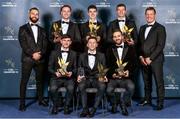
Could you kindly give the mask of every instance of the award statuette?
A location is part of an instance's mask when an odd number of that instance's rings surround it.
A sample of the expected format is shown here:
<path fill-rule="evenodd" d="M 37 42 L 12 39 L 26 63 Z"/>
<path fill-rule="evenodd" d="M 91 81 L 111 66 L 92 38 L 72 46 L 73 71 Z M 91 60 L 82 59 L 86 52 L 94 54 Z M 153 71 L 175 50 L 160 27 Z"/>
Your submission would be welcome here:
<path fill-rule="evenodd" d="M 103 68 L 105 67 L 101 64 L 99 62 L 97 67 L 98 69 L 98 80 L 102 82 L 107 82 L 107 78 L 105 78 L 106 74 L 109 69 L 107 68 Z"/>
<path fill-rule="evenodd" d="M 100 27 L 100 24 L 98 27 L 98 25 L 91 22 L 89 22 L 89 27 L 90 31 L 87 36 L 86 39 L 87 39 L 91 36 L 92 37 L 96 37 L 98 42 L 100 41 L 100 36 L 97 35 L 97 31 Z"/>
<path fill-rule="evenodd" d="M 126 75 L 124 71 L 124 69 L 127 64 L 127 62 L 123 63 L 122 64 L 122 60 L 118 59 L 117 58 L 116 64 L 117 62 L 118 68 L 115 70 L 117 74 L 116 76 L 119 78 L 120 78 Z"/>
<path fill-rule="evenodd" d="M 61 30 L 62 30 L 58 24 L 59 23 L 53 23 L 53 28 L 54 32 L 53 33 L 55 39 L 55 43 L 56 42 L 60 41 L 58 40 L 61 39 L 61 33 L 60 35 Z"/>
<path fill-rule="evenodd" d="M 56 70 L 60 73 L 61 73 L 62 76 L 66 76 L 68 72 L 67 71 L 67 67 L 69 63 L 70 62 L 65 62 L 63 59 L 58 57 L 58 63 L 60 68 Z"/>
<path fill-rule="evenodd" d="M 131 33 L 132 32 L 134 28 L 130 28 L 130 30 L 125 24 L 124 27 L 121 29 L 119 30 L 121 30 L 124 37 L 125 41 L 127 41 L 127 42 L 132 40 Z"/>

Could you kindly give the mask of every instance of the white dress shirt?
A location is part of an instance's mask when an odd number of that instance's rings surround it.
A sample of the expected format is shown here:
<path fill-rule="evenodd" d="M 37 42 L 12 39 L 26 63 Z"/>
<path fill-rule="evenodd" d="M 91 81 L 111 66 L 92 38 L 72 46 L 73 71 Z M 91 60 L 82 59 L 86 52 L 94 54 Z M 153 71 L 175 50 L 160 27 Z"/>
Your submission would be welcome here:
<path fill-rule="evenodd" d="M 120 20 L 124 20 L 123 22 L 121 21 L 122 22 L 118 22 L 120 30 L 121 30 L 121 32 L 125 25 L 125 19 L 126 21 L 125 17 L 121 19 L 117 19 Z"/>
<path fill-rule="evenodd" d="M 66 52 L 62 52 L 61 55 L 62 55 L 62 59 L 66 62 L 67 61 L 68 53 Z M 69 49 L 65 49 L 62 47 L 61 46 L 61 51 L 69 51 Z"/>
<path fill-rule="evenodd" d="M 144 35 L 145 39 L 146 39 L 148 35 L 150 30 L 151 30 L 152 26 L 148 26 L 145 30 L 145 34 Z M 154 21 L 151 23 L 147 25 L 152 25 L 156 22 Z"/>
<path fill-rule="evenodd" d="M 118 56 L 121 61 L 122 58 L 123 50 L 124 46 L 124 43 L 125 42 L 121 43 L 122 49 L 121 47 L 117 48 Z"/>
<path fill-rule="evenodd" d="M 38 27 L 35 25 L 31 25 L 32 24 L 34 23 L 30 22 L 31 28 L 32 30 L 35 41 L 35 43 L 37 43 L 38 31 Z"/>
<path fill-rule="evenodd" d="M 95 57 L 96 56 L 91 55 L 88 55 L 88 64 L 91 69 L 93 69 L 93 68 L 95 64 Z M 96 51 L 92 52 L 88 50 L 88 54 L 94 54 L 95 55 L 96 53 Z"/>
<path fill-rule="evenodd" d="M 68 29 L 69 25 L 70 24 L 62 23 L 61 22 L 62 32 L 63 34 L 67 34 Z M 63 18 L 62 20 L 62 21 L 69 22 L 71 20 L 65 21 Z"/>

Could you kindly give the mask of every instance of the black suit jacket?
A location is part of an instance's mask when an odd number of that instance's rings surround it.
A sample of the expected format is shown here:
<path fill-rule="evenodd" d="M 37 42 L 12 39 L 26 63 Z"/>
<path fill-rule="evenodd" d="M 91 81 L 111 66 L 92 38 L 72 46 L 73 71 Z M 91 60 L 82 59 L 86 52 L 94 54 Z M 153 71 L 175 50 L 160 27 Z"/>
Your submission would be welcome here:
<path fill-rule="evenodd" d="M 98 78 L 98 67 L 97 69 L 98 63 L 99 63 L 103 65 L 104 67 L 105 65 L 105 61 L 106 63 L 105 59 L 105 55 L 103 53 L 97 52 L 96 51 L 95 60 L 95 64 L 92 70 L 91 68 L 90 68 L 88 64 L 88 53 L 86 52 L 82 54 L 81 54 L 79 58 L 78 65 L 79 69 L 80 67 L 84 68 L 85 77 L 88 78 Z"/>
<path fill-rule="evenodd" d="M 129 28 L 134 28 L 132 32 L 131 31 L 131 36 L 133 39 L 136 45 L 137 43 L 138 37 L 137 28 L 134 21 L 129 19 L 126 17 L 125 25 Z M 119 26 L 118 19 L 111 21 L 108 28 L 108 39 L 107 37 L 108 42 L 112 43 L 113 41 L 112 42 L 112 37 L 114 30 L 119 29 L 120 29 Z"/>
<path fill-rule="evenodd" d="M 71 21 L 70 20 L 69 25 L 67 32 L 67 36 L 68 34 L 71 38 L 72 40 L 72 44 L 71 47 L 73 48 L 70 48 L 76 51 L 78 50 L 78 46 L 77 48 L 78 44 L 82 43 L 81 42 L 81 39 L 79 30 L 78 25 L 74 23 Z M 56 23 L 60 26 L 58 27 L 61 27 L 61 20 L 60 20 L 53 22 L 51 26 L 50 35 L 50 42 L 55 46 L 52 46 L 56 48 L 59 47 L 59 44 L 54 44 L 53 39 L 54 41 L 54 37 L 53 33 L 54 31 L 53 24 Z M 63 34 L 61 30 L 60 34 L 62 35 Z"/>
<path fill-rule="evenodd" d="M 150 30 L 146 39 L 145 38 L 144 36 L 147 25 L 144 25 L 140 27 L 139 35 L 140 45 L 140 56 L 147 57 L 151 57 L 149 58 L 153 61 L 164 61 L 164 57 L 163 50 L 165 46 L 166 36 L 166 32 L 165 27 L 160 24 L 156 22 L 155 23 Z"/>
<path fill-rule="evenodd" d="M 48 70 L 52 75 L 53 78 L 57 78 L 55 74 L 56 71 L 57 73 L 57 69 L 58 69 L 60 68 L 58 62 L 58 57 L 61 58 L 62 58 L 61 49 L 59 48 L 57 49 L 52 51 L 50 56 L 49 59 Z M 67 69 L 68 72 L 72 72 L 72 77 L 76 77 L 77 60 L 77 57 L 76 52 L 75 52 L 72 50 L 70 50 L 68 54 L 67 61 L 65 62 L 69 62 L 69 66 L 68 64 Z"/>
<path fill-rule="evenodd" d="M 137 65 L 137 62 L 136 55 L 134 47 L 130 46 L 129 46 L 126 44 L 125 43 L 123 50 L 122 59 L 120 59 L 124 62 L 122 63 L 128 62 L 128 63 L 125 68 L 124 70 L 129 70 L 129 77 L 126 78 L 130 78 L 131 80 L 133 73 L 134 75 L 134 71 Z M 109 79 L 113 79 L 112 76 L 115 72 L 115 69 L 119 68 L 118 67 L 118 65 L 116 63 L 118 56 L 117 48 L 114 46 L 113 46 L 109 48 L 108 49 L 106 53 L 107 65 L 107 66 L 109 69 L 108 74 L 107 72 L 107 76 Z"/>
<path fill-rule="evenodd" d="M 18 36 L 19 41 L 22 48 L 22 60 L 20 61 L 25 62 L 35 62 L 35 60 L 32 59 L 32 54 L 36 52 L 41 52 L 42 57 L 41 58 L 38 62 L 37 60 L 36 62 L 40 63 L 45 61 L 45 56 L 47 48 L 47 41 L 48 41 L 46 32 L 45 31 L 42 27 L 38 26 L 37 25 L 38 29 L 38 34 L 37 43 L 35 43 L 35 38 L 34 40 L 33 32 L 29 23 L 26 24 L 22 26 L 20 26 Z"/>

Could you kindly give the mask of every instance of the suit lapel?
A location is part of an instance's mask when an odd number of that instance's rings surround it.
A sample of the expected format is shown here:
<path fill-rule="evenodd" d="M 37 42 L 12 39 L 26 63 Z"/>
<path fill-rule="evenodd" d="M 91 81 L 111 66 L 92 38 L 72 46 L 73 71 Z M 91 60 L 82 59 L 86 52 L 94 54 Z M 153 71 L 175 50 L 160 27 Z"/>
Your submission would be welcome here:
<path fill-rule="evenodd" d="M 35 41 L 34 35 L 31 27 L 29 23 L 28 22 L 27 27 L 30 33 L 30 35 L 33 39 L 33 43 L 36 44 Z"/>
<path fill-rule="evenodd" d="M 60 28 L 61 28 L 60 32 L 61 36 L 63 34 L 62 31 L 61 21 L 62 22 L 60 19 L 57 23 Z"/>
<path fill-rule="evenodd" d="M 66 34 L 69 34 L 71 29 L 73 29 L 71 27 L 73 26 L 73 22 L 71 21 L 69 21 L 68 29 Z"/>
<path fill-rule="evenodd" d="M 122 59 L 121 60 L 123 61 L 128 51 L 128 47 L 125 43 L 124 46 L 122 55 Z"/>
<path fill-rule="evenodd" d="M 118 59 L 118 55 L 117 48 L 112 48 L 113 53 L 116 58 L 117 59 Z"/>

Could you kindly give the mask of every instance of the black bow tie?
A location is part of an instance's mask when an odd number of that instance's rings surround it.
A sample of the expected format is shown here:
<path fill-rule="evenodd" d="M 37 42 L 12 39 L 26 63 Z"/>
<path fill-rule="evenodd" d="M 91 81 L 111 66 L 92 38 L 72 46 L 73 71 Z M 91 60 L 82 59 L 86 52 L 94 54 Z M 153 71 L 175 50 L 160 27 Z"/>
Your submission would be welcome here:
<path fill-rule="evenodd" d="M 69 24 L 69 22 L 62 21 L 62 24 Z"/>
<path fill-rule="evenodd" d="M 119 48 L 123 48 L 123 45 L 117 46 L 117 45 L 114 47 Z"/>
<path fill-rule="evenodd" d="M 97 22 L 88 22 L 91 24 L 97 25 Z"/>
<path fill-rule="evenodd" d="M 118 22 L 125 22 L 125 20 L 118 20 Z"/>
<path fill-rule="evenodd" d="M 69 51 L 67 51 L 61 50 L 61 53 L 69 53 Z"/>
<path fill-rule="evenodd" d="M 34 26 L 39 26 L 36 24 L 30 23 L 32 24 L 29 25 Z"/>
<path fill-rule="evenodd" d="M 96 54 L 94 54 L 88 53 L 88 56 L 96 56 Z"/>
<path fill-rule="evenodd" d="M 148 25 L 147 23 L 146 27 L 152 27 L 154 25 Z"/>

